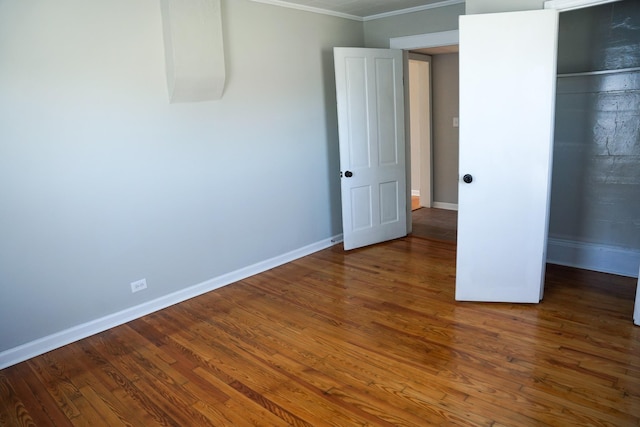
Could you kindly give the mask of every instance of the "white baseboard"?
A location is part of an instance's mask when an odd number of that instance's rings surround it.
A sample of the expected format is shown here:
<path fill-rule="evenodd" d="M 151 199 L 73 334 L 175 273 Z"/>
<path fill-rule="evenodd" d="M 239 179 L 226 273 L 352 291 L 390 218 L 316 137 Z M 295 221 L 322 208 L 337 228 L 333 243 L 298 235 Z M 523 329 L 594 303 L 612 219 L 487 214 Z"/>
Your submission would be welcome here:
<path fill-rule="evenodd" d="M 458 211 L 458 204 L 449 203 L 441 202 L 436 202 L 434 201 L 432 205 L 435 208 Z"/>
<path fill-rule="evenodd" d="M 329 247 L 342 241 L 342 235 L 337 235 L 332 238 L 323 240 L 275 257 L 217 277 L 156 299 L 50 335 L 4 351 L 0 353 L 0 370 L 5 368 L 71 343 L 120 325 L 184 301 L 265 271 Z"/>
<path fill-rule="evenodd" d="M 638 267 L 640 264 L 640 251 L 629 249 L 553 238 L 549 238 L 547 250 L 547 263 L 562 265 L 596 271 L 631 277 L 638 277 Z"/>

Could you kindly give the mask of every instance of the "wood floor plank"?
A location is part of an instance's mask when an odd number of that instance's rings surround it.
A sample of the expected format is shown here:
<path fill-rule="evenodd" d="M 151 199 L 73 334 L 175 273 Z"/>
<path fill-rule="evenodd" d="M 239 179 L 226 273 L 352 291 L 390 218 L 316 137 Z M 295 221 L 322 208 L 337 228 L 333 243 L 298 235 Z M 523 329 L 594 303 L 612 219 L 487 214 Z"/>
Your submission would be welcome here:
<path fill-rule="evenodd" d="M 240 425 L 272 425 L 276 426 L 281 425 L 286 426 L 291 424 L 273 412 L 270 411 L 254 399 L 248 398 L 247 394 L 232 385 L 236 385 L 233 381 L 229 384 L 223 381 L 217 376 L 202 368 L 196 368 L 194 372 L 220 389 L 232 398 L 223 404 L 228 408 L 227 414 L 234 413 L 239 426 Z M 301 423 L 297 425 L 303 425 L 303 421 Z"/>
<path fill-rule="evenodd" d="M 135 386 L 132 380 L 122 373 L 119 367 L 120 361 L 116 358 L 109 359 L 102 354 L 99 349 L 101 344 L 99 334 L 83 340 L 79 342 L 85 355 L 85 363 L 98 367 L 92 372 L 120 401 L 125 402 L 130 406 L 131 417 L 135 420 L 139 420 L 145 425 L 165 425 L 174 426 L 179 425 L 169 415 L 156 405 L 152 398 Z"/>
<path fill-rule="evenodd" d="M 268 356 L 274 353 L 269 351 L 264 352 L 264 345 L 257 348 L 253 345 L 255 341 L 251 334 L 251 344 L 237 339 L 237 334 L 228 334 L 224 328 L 211 330 L 206 334 L 199 337 L 209 345 L 213 345 L 224 350 L 215 353 L 220 357 L 210 361 L 237 379 L 231 383 L 237 391 L 249 391 L 248 396 L 269 408 L 278 408 L 290 403 L 285 396 L 293 394 L 299 400 L 303 400 L 308 403 L 300 409 L 306 413 L 300 415 L 303 419 L 318 422 L 325 419 L 339 419 L 344 417 L 335 408 L 315 398 L 314 393 L 309 393 L 292 383 L 287 376 L 280 375 L 281 371 L 255 355 Z M 295 414 L 288 414 L 282 418 L 295 418 Z M 353 423 L 353 416 L 344 419 Z M 282 410 L 278 409 L 278 413 L 285 414 Z M 257 400 L 256 396 L 263 397 Z M 312 408 L 311 412 L 306 408 Z M 251 369 L 254 365 L 256 369 Z"/>
<path fill-rule="evenodd" d="M 33 405 L 36 404 L 37 399 L 25 385 L 19 377 L 10 378 L 10 375 L 6 375 L 0 372 L 0 425 L 5 426 L 31 426 L 53 421 L 44 417 L 47 415 L 39 411 L 32 413 L 25 405 L 25 401 L 29 402 Z M 57 407 L 54 402 L 51 410 L 56 411 Z M 67 420 L 65 425 L 72 425 Z"/>
<path fill-rule="evenodd" d="M 116 425 L 128 426 L 132 425 L 126 412 L 117 407 L 113 403 L 113 397 L 109 394 L 102 394 L 100 390 L 96 390 L 92 387 L 87 386 L 80 388 L 82 394 L 100 415 L 103 421 L 95 424 L 107 424 L 110 426 L 118 426 Z"/>
<path fill-rule="evenodd" d="M 54 358 L 58 361 L 74 361 L 74 363 L 65 363 L 66 374 L 80 391 L 83 397 L 90 395 L 89 402 L 98 412 L 105 411 L 104 419 L 117 418 L 125 425 L 143 424 L 147 421 L 144 417 L 140 418 L 141 413 L 133 410 L 127 394 L 119 387 L 114 387 L 102 376 L 103 372 L 100 368 L 87 360 L 86 354 L 80 346 L 65 346 L 50 353 L 50 357 Z M 118 421 L 114 421 L 113 425 L 118 425 Z"/>
<path fill-rule="evenodd" d="M 26 362 L 24 362 L 16 366 L 17 369 L 13 372 L 14 376 L 11 383 L 16 387 L 16 393 L 23 397 L 24 404 L 30 416 L 36 425 L 42 425 L 71 426 L 72 422 L 58 405 L 56 401 L 33 373 Z"/>
<path fill-rule="evenodd" d="M 64 367 L 59 365 L 49 354 L 44 354 L 43 356 L 29 360 L 27 364 L 36 375 L 39 381 L 44 385 L 47 392 L 55 401 L 58 406 L 65 414 L 67 418 L 72 419 L 77 417 L 81 414 L 73 402 L 74 399 L 78 398 L 81 394 L 65 373 Z"/>
<path fill-rule="evenodd" d="M 212 426 L 209 421 L 191 408 L 199 400 L 183 387 L 188 380 L 178 373 L 170 366 L 165 364 L 157 358 L 145 351 L 143 338 L 136 339 L 135 335 L 128 332 L 126 327 L 117 334 L 112 331 L 107 331 L 102 335 L 101 340 L 104 344 L 102 350 L 105 357 L 117 357 L 119 362 L 118 366 L 123 374 L 132 379 L 134 386 L 147 396 L 151 397 L 154 403 L 180 425 L 186 425 L 196 420 L 199 426 Z M 136 346 L 128 345 L 132 342 L 137 342 Z"/>
<path fill-rule="evenodd" d="M 454 302 L 455 243 L 409 237 L 348 252 L 335 246 L 0 371 L 0 426 L 31 425 L 111 425 L 320 426 L 324 425 L 417 426 L 433 425 L 508 426 L 555 425 L 640 426 L 640 329 L 631 323 L 635 279 L 548 265 L 544 300 L 539 304 L 494 304 Z"/>

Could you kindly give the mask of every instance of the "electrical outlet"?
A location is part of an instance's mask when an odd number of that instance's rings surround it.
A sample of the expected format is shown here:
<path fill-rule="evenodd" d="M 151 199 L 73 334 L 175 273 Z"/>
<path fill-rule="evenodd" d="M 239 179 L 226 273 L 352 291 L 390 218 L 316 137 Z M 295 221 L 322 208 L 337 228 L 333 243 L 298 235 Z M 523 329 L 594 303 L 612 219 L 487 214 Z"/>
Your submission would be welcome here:
<path fill-rule="evenodd" d="M 133 282 L 131 282 L 131 289 L 132 293 L 134 293 L 138 292 L 147 288 L 146 278 L 144 278 Z"/>

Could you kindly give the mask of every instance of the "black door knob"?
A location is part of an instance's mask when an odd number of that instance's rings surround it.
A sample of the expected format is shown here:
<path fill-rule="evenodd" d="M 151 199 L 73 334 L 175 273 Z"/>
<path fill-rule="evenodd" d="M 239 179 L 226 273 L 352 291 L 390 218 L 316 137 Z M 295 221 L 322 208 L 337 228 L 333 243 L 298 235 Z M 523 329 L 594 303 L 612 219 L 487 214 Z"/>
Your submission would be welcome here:
<path fill-rule="evenodd" d="M 463 181 L 466 183 L 470 183 L 474 180 L 473 179 L 472 175 L 468 174 L 465 174 L 463 177 Z"/>
<path fill-rule="evenodd" d="M 353 173 L 350 171 L 346 171 L 345 174 L 346 177 L 349 178 L 353 176 Z"/>

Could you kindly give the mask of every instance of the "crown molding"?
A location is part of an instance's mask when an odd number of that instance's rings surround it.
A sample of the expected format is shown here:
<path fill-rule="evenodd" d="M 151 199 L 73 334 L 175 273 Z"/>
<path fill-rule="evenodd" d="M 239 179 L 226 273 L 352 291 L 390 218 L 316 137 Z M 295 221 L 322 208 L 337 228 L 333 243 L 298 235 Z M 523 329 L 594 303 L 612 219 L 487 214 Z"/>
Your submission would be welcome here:
<path fill-rule="evenodd" d="M 315 13 L 333 16 L 357 21 L 361 22 L 364 20 L 362 17 L 319 8 L 308 6 L 290 3 L 285 1 L 277 0 L 250 0 L 254 2 L 272 5 L 282 7 L 299 10 Z"/>
<path fill-rule="evenodd" d="M 566 11 L 578 9 L 588 7 L 601 5 L 603 4 L 616 2 L 621 0 L 547 0 L 544 4 L 544 9 L 555 9 L 561 11 Z"/>
<path fill-rule="evenodd" d="M 388 12 L 364 17 L 333 11 L 331 10 L 296 4 L 281 0 L 252 0 L 250 1 L 266 4 L 293 9 L 343 18 L 361 22 L 379 19 L 431 9 L 449 6 L 457 4 L 464 4 L 466 0 L 443 0 L 436 3 Z"/>
<path fill-rule="evenodd" d="M 372 15 L 362 18 L 363 21 L 367 21 L 405 14 L 417 12 L 432 9 L 438 8 L 445 7 L 458 4 L 464 4 L 466 0 L 443 0 L 436 3 L 404 9 L 382 13 L 380 14 Z"/>

